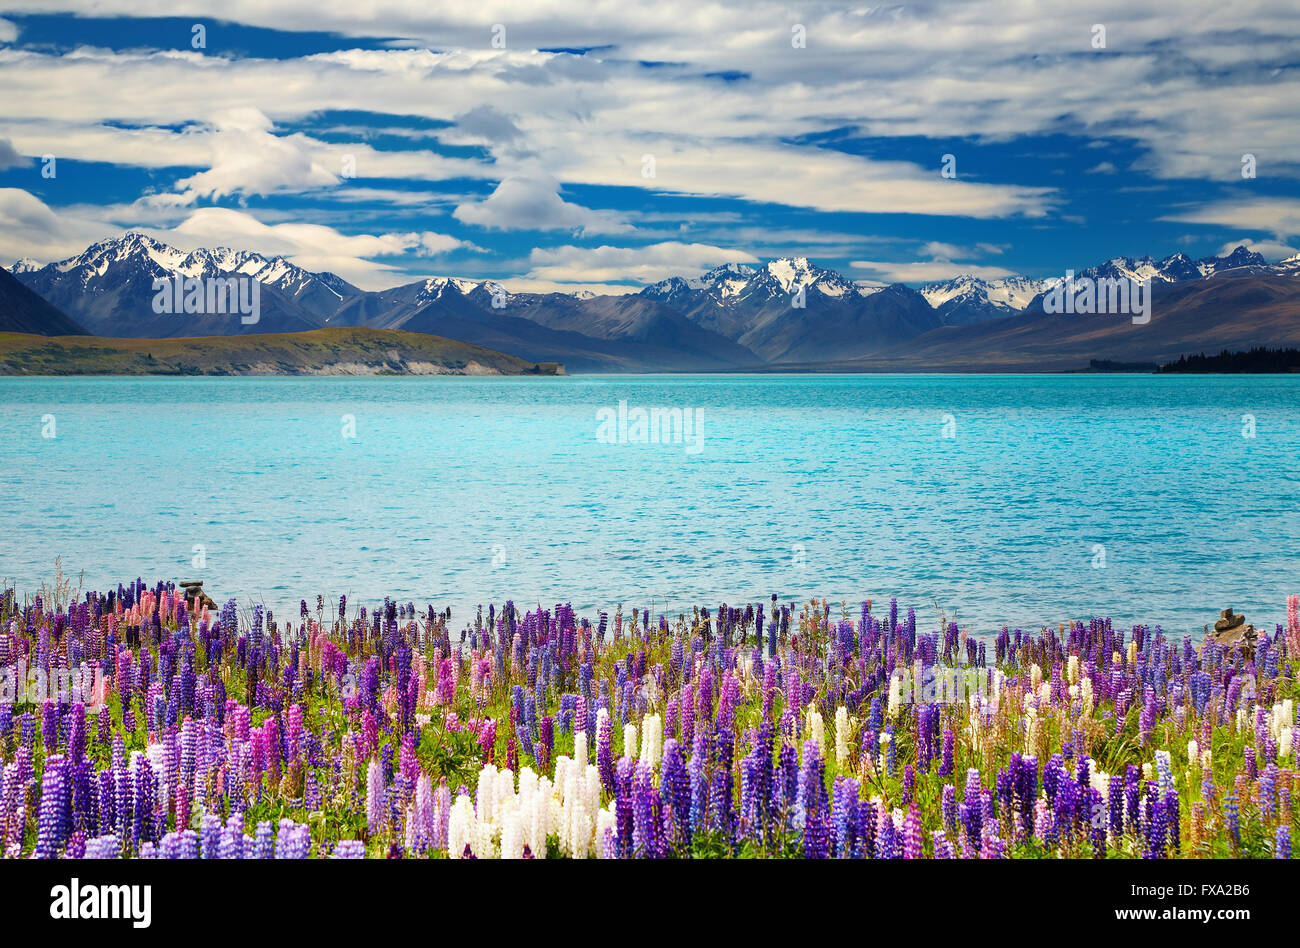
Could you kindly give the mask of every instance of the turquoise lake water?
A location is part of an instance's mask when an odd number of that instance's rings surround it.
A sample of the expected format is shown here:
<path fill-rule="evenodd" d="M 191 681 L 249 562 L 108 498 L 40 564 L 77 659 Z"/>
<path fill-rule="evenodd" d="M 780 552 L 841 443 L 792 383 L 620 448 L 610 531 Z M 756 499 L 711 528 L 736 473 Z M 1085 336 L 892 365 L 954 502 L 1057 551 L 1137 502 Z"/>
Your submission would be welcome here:
<path fill-rule="evenodd" d="M 0 379 L 0 575 L 26 592 L 51 575 L 56 555 L 92 589 L 132 579 L 202 579 L 215 600 L 264 601 L 280 618 L 297 620 L 299 598 L 327 597 L 371 606 L 384 596 L 453 608 L 453 619 L 468 619 L 476 605 L 513 598 L 520 607 L 571 601 L 583 615 L 618 605 L 673 614 L 689 605 L 806 599 L 898 601 L 915 607 L 922 628 L 935 628 L 940 611 L 980 634 L 1099 615 L 1197 633 L 1229 604 L 1263 628 L 1284 620 L 1285 596 L 1300 587 L 1300 377 L 954 376 L 590 376 L 565 378 Z M 621 439 L 617 422 L 598 431 L 623 400 L 633 420 L 637 407 L 688 411 L 700 439 L 678 444 L 636 443 L 635 425 Z"/>

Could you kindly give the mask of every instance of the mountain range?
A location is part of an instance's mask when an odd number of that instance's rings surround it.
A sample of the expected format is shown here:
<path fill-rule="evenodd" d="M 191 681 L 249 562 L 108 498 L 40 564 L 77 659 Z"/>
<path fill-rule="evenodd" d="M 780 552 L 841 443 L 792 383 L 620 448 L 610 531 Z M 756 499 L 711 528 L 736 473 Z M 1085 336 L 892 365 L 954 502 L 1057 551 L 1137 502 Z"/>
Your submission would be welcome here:
<path fill-rule="evenodd" d="M 72 319 L 50 319 L 48 335 L 65 334 L 80 326 L 95 336 L 157 338 L 300 332 L 337 326 L 425 333 L 505 352 L 531 362 L 559 362 L 578 372 L 758 370 L 837 367 L 859 371 L 886 368 L 1071 367 L 1098 358 L 1138 361 L 1233 345 L 1290 345 L 1300 340 L 1300 254 L 1274 265 L 1242 246 L 1227 255 L 1194 260 L 1179 252 L 1161 259 L 1119 257 L 1077 271 L 1076 276 L 1151 279 L 1155 309 L 1151 327 L 1141 327 L 1117 317 L 1063 317 L 1044 314 L 1043 296 L 1065 279 L 1013 276 L 990 280 L 968 275 L 918 288 L 854 281 L 800 257 L 783 257 L 759 266 L 727 264 L 693 278 L 672 277 L 627 295 L 511 293 L 497 281 L 442 277 L 366 292 L 331 273 L 308 271 L 283 258 L 224 248 L 181 251 L 138 232 L 94 244 L 76 257 L 42 266 L 28 259 L 15 262 L 9 282 L 0 277 L 0 321 L 16 282 Z M 248 326 L 229 316 L 157 314 L 152 307 L 154 278 L 178 275 L 201 278 L 247 274 L 262 283 L 260 320 Z M 28 298 L 24 325 L 33 325 Z"/>

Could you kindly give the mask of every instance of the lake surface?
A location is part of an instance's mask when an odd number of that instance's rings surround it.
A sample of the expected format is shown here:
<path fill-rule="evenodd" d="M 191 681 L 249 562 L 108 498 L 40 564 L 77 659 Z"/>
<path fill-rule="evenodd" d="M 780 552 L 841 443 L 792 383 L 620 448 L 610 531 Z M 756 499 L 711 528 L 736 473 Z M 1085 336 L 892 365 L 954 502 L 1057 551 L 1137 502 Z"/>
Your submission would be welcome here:
<path fill-rule="evenodd" d="M 1263 628 L 1285 620 L 1285 595 L 1300 590 L 1300 377 L 1012 376 L 590 376 L 565 378 L 0 379 L 0 574 L 26 592 L 51 576 L 56 555 L 92 589 L 133 579 L 202 579 L 214 599 L 258 600 L 296 622 L 299 599 L 322 595 L 372 607 L 382 596 L 452 607 L 454 620 L 469 619 L 475 606 L 512 598 L 521 608 L 570 600 L 582 615 L 617 606 L 675 613 L 690 606 L 823 596 L 856 612 L 861 599 L 915 606 L 922 629 L 936 628 L 940 609 L 979 635 L 1098 615 L 1196 633 L 1229 604 Z M 636 408 L 682 409 L 699 440 L 671 444 L 637 443 Z M 626 401 L 628 426 L 620 428 L 619 401 Z"/>

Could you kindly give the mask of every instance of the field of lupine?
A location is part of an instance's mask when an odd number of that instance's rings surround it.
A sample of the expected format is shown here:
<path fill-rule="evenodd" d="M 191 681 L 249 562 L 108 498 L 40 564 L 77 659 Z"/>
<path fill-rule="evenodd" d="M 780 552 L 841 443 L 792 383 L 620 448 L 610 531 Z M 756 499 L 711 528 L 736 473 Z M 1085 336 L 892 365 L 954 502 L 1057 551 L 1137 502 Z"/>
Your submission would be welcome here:
<path fill-rule="evenodd" d="M 448 613 L 385 601 L 368 609 L 317 599 L 286 622 L 232 600 L 212 612 L 170 585 L 137 583 L 55 604 L 6 592 L 0 600 L 0 664 L 8 693 L 0 709 L 0 849 L 9 858 L 706 858 L 1160 858 L 1289 857 L 1297 793 L 1294 695 L 1300 634 L 1296 596 L 1288 601 L 1286 623 L 1259 637 L 1252 653 L 1165 635 L 1156 627 L 1115 628 L 1104 619 L 977 639 L 951 623 L 923 632 L 910 608 L 766 602 L 652 617 L 648 610 L 581 618 L 567 605 L 523 611 L 510 602 L 456 623 Z"/>

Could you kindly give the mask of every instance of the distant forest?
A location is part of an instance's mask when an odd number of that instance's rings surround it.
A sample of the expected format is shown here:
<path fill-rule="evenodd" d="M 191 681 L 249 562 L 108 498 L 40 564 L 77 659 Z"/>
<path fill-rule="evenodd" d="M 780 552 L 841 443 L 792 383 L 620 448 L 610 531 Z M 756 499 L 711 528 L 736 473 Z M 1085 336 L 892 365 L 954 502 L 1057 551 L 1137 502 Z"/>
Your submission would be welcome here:
<path fill-rule="evenodd" d="M 1218 355 L 1208 356 L 1203 353 L 1190 356 L 1184 355 L 1174 362 L 1161 365 L 1157 371 L 1161 373 L 1285 373 L 1300 372 L 1300 350 L 1292 348 L 1274 349 L 1259 347 L 1248 351 L 1231 353 L 1225 350 Z"/>

